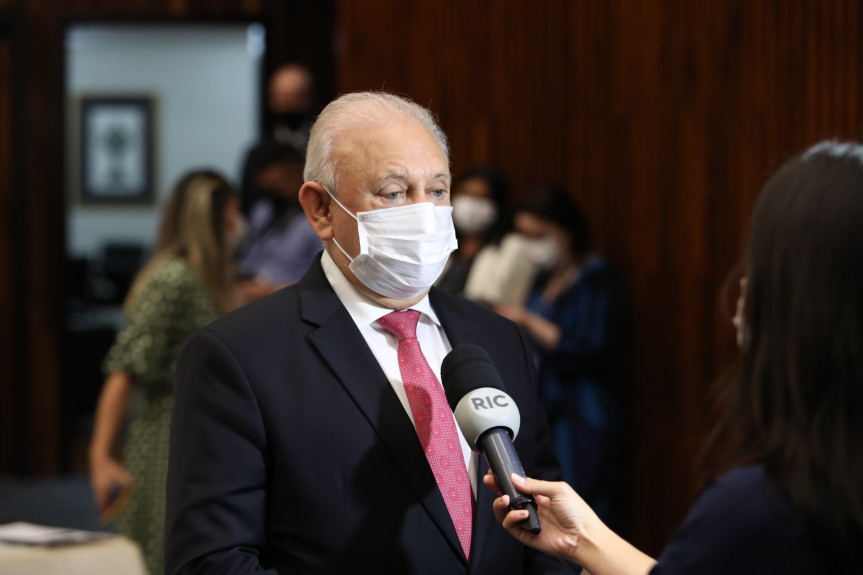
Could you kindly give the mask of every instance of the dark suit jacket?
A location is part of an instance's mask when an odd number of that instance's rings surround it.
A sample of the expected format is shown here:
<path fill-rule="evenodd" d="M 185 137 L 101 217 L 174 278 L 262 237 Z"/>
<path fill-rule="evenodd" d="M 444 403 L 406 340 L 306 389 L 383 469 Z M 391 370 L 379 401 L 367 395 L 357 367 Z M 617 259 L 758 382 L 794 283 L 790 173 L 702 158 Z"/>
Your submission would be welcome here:
<path fill-rule="evenodd" d="M 328 283 L 318 260 L 300 282 L 225 316 L 191 337 L 178 363 L 167 494 L 166 573 L 324 573 L 499 574 L 571 572 L 568 565 L 523 547 L 497 524 L 492 513 L 492 494 L 480 483 L 476 505 L 471 560 L 468 564 L 410 419 L 349 314 Z M 466 300 L 433 290 L 430 299 L 453 347 L 469 342 L 483 346 L 495 360 L 508 392 L 520 408 L 522 425 L 515 445 L 527 474 L 555 480 L 560 474 L 549 444 L 545 420 L 538 407 L 532 363 L 527 342 L 514 324 Z M 488 467 L 481 457 L 480 478 Z"/>

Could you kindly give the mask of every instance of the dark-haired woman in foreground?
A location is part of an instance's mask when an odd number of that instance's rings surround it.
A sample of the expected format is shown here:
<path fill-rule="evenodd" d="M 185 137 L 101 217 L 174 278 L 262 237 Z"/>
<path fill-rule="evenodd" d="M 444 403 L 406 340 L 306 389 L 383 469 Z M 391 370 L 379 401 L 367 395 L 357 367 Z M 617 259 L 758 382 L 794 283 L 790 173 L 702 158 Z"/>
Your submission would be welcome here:
<path fill-rule="evenodd" d="M 645 555 L 611 531 L 567 484 L 516 480 L 526 492 L 538 494 L 543 531 L 536 537 L 516 527 L 526 512 L 507 512 L 505 495 L 495 502 L 495 513 L 511 533 L 526 544 L 579 563 L 593 575 L 614 574 L 813 573 L 863 573 L 863 337 L 863 145 L 822 142 L 786 163 L 763 188 L 753 211 L 746 260 L 746 288 L 739 322 L 742 360 L 739 374 L 722 382 L 723 414 L 710 445 L 724 446 L 714 481 L 706 488 L 657 561 Z M 484 483 L 496 490 L 494 478 L 488 475 Z"/>

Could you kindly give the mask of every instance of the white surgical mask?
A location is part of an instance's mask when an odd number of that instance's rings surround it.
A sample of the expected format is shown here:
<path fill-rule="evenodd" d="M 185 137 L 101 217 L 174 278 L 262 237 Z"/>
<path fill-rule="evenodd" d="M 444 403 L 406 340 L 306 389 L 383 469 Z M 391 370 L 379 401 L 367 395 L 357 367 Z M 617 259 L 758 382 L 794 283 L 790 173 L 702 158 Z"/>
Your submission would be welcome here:
<path fill-rule="evenodd" d="M 493 201 L 488 198 L 466 195 L 459 195 L 452 200 L 452 216 L 456 229 L 465 234 L 480 234 L 485 232 L 494 224 L 498 217 L 497 208 Z"/>
<path fill-rule="evenodd" d="M 540 269 L 549 269 L 559 262 L 562 256 L 562 250 L 554 239 L 548 235 L 540 238 L 529 239 L 527 254 L 529 260 Z"/>
<path fill-rule="evenodd" d="M 438 206 L 428 202 L 353 214 L 348 210 L 328 191 L 329 195 L 341 208 L 358 222 L 360 253 L 353 259 L 333 237 L 333 242 L 350 261 L 349 269 L 361 283 L 376 293 L 389 298 L 405 300 L 418 297 L 430 288 L 442 272 L 451 252 L 458 247 L 452 220 L 452 208 L 448 206 Z"/>

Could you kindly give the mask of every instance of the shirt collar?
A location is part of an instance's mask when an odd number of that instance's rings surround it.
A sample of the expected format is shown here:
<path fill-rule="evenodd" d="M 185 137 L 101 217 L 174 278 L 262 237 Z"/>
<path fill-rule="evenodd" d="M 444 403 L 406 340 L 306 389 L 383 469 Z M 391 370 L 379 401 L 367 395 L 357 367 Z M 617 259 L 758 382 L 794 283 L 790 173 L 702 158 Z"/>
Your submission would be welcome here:
<path fill-rule="evenodd" d="M 378 319 L 388 314 L 393 310 L 378 303 L 358 290 L 344 275 L 333 260 L 327 250 L 323 250 L 321 264 L 326 277 L 339 299 L 346 308 L 357 327 L 361 329 L 366 326 L 374 324 Z M 430 303 L 428 294 L 410 308 L 420 312 L 425 317 L 431 320 L 436 326 L 441 327 L 440 322 Z"/>

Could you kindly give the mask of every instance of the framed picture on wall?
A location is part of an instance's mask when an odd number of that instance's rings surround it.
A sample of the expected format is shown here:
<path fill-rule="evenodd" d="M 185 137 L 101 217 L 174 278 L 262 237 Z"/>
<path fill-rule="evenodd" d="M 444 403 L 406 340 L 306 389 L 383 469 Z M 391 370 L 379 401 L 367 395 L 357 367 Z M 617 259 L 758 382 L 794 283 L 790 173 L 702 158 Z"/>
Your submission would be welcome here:
<path fill-rule="evenodd" d="M 80 110 L 81 126 L 81 189 L 82 201 L 89 203 L 109 202 L 114 203 L 151 203 L 154 197 L 153 158 L 153 99 L 146 96 L 103 97 L 87 96 L 81 98 Z"/>

